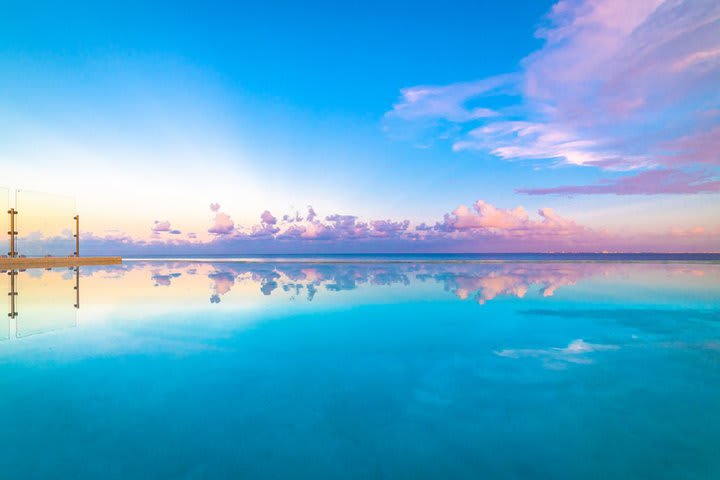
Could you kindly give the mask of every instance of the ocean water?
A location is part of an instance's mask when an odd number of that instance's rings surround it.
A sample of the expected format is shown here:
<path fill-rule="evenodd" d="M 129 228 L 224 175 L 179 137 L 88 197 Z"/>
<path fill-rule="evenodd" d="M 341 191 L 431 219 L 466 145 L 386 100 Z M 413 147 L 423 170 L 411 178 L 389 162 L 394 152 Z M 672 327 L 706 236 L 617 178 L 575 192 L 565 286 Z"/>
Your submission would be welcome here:
<path fill-rule="evenodd" d="M 7 290 L 7 327 L 0 321 L 0 479 L 56 478 L 471 479 L 720 479 L 720 263 L 706 257 L 630 258 L 626 262 L 571 258 L 401 258 L 376 256 L 369 258 L 275 258 L 129 261 L 120 266 L 26 271 L 0 277 Z"/>

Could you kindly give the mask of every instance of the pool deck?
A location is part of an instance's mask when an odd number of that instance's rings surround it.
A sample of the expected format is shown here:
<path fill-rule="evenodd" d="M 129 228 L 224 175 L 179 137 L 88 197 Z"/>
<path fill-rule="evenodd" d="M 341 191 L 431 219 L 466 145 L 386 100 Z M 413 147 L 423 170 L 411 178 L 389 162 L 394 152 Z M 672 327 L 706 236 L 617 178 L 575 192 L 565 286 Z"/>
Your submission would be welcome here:
<path fill-rule="evenodd" d="M 39 268 L 68 267 L 102 265 L 116 265 L 122 263 L 122 257 L 77 257 L 71 256 L 69 257 L 45 257 L 7 258 L 9 257 L 0 258 L 0 270 Z"/>

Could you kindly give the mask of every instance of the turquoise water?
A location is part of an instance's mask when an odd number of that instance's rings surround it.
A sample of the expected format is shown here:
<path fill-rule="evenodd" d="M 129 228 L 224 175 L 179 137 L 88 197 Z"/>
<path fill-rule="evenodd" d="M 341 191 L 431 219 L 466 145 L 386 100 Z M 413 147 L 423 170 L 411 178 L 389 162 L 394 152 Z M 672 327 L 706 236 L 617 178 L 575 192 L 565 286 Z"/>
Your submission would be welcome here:
<path fill-rule="evenodd" d="M 423 479 L 488 478 L 511 479 L 709 479 L 720 478 L 720 264 L 711 262 L 647 262 L 335 263 L 137 261 L 114 267 L 19 272 L 7 289 L 17 293 L 14 307 L 8 302 L 7 330 L 0 324 L 0 479 L 53 478 L 354 478 Z"/>

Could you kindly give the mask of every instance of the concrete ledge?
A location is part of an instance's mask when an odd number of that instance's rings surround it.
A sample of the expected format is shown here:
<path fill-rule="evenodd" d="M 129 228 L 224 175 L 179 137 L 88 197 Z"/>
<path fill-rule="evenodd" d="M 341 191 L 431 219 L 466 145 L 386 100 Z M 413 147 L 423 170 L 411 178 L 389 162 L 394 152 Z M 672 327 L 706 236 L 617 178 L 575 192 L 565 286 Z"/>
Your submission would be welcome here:
<path fill-rule="evenodd" d="M 65 267 L 100 265 L 114 265 L 122 263 L 122 257 L 28 257 L 26 258 L 0 258 L 0 269 L 4 270 L 17 269 L 40 268 Z"/>

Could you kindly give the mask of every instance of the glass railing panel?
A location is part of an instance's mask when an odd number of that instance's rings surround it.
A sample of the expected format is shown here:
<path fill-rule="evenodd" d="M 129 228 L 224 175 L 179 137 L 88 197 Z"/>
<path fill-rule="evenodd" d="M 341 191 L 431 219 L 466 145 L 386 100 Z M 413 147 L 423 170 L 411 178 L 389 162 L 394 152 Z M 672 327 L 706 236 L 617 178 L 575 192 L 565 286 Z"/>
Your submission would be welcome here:
<path fill-rule="evenodd" d="M 10 216 L 8 212 L 10 208 L 10 194 L 8 189 L 0 187 L 0 257 L 4 257 L 9 255 L 10 247 L 10 237 L 8 233 L 10 229 L 10 224 L 9 220 Z"/>
<path fill-rule="evenodd" d="M 17 211 L 16 220 L 16 230 L 18 234 L 16 244 L 16 250 L 20 256 L 35 257 L 43 257 L 47 256 L 64 257 L 74 255 L 75 249 L 75 241 L 74 237 L 76 208 L 74 197 L 23 190 L 18 190 L 16 194 L 15 207 Z"/>
<path fill-rule="evenodd" d="M 17 285 L 15 331 L 18 338 L 74 327 L 77 321 L 76 296 L 76 269 L 58 268 L 53 270 L 33 269 L 18 273 L 16 281 Z"/>
<path fill-rule="evenodd" d="M 0 285 L 2 289 L 0 292 L 0 296 L 4 297 L 5 309 L 0 312 L 0 341 L 7 340 L 10 338 L 10 328 L 12 320 L 10 314 L 12 310 L 11 307 L 11 295 L 12 291 L 11 286 L 11 277 L 10 272 L 0 269 Z"/>

